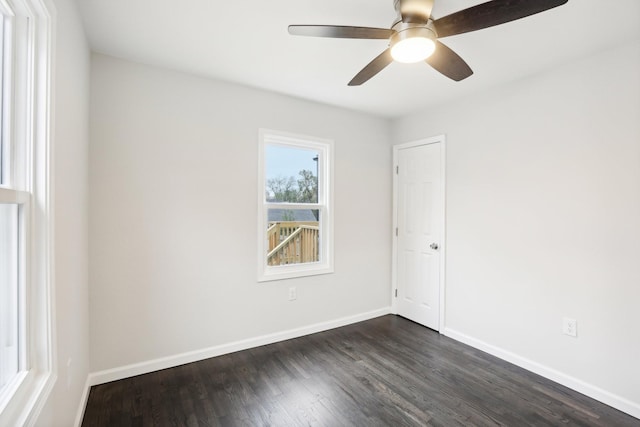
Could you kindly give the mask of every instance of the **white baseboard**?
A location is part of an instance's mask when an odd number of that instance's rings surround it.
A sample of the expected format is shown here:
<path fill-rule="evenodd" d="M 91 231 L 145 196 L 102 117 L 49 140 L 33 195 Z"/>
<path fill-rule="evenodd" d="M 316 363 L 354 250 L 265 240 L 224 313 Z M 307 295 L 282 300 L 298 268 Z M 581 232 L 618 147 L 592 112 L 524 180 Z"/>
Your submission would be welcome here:
<path fill-rule="evenodd" d="M 640 404 L 629 400 L 556 370 L 480 340 L 469 336 L 449 328 L 445 328 L 440 332 L 448 337 L 490 354 L 513 364 L 551 380 L 635 417 L 640 419 Z"/>
<path fill-rule="evenodd" d="M 230 343 L 156 359 L 101 371 L 90 373 L 87 380 L 90 386 L 96 385 L 169 368 L 247 349 L 274 343 L 336 328 L 386 315 L 391 313 L 391 306 L 385 308 L 316 324 Z"/>
<path fill-rule="evenodd" d="M 84 385 L 84 388 L 79 405 L 74 423 L 74 427 L 80 427 L 82 423 L 90 390 L 91 386 L 90 381 L 90 376 L 88 375 Z"/>

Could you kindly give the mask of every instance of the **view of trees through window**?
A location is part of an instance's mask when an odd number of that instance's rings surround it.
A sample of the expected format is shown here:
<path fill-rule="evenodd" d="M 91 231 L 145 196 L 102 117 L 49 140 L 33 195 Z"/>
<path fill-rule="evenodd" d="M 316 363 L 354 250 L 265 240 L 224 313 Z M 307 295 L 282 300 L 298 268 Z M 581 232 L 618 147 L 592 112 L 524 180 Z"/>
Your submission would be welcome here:
<path fill-rule="evenodd" d="M 318 179 L 318 171 L 319 153 L 314 150 L 296 146 L 274 145 L 266 145 L 265 152 L 265 200 L 268 205 L 267 242 L 268 240 L 267 257 L 268 265 L 280 265 L 317 262 L 320 256 L 320 232 L 321 216 L 318 207 L 319 196 Z"/>
<path fill-rule="evenodd" d="M 297 177 L 291 176 L 286 177 L 282 175 L 268 179 L 266 183 L 267 189 L 266 197 L 268 202 L 285 203 L 318 203 L 318 177 L 312 171 L 303 169 L 299 171 Z M 285 209 L 282 214 L 282 221 L 295 221 L 297 213 L 290 209 Z M 311 210 L 316 220 L 318 220 L 319 210 Z"/>
<path fill-rule="evenodd" d="M 291 176 L 286 177 L 281 175 L 276 177 L 267 179 L 267 191 L 268 193 L 267 200 L 277 202 L 302 203 L 318 203 L 318 179 L 314 172 L 304 169 L 299 171 L 297 177 Z"/>

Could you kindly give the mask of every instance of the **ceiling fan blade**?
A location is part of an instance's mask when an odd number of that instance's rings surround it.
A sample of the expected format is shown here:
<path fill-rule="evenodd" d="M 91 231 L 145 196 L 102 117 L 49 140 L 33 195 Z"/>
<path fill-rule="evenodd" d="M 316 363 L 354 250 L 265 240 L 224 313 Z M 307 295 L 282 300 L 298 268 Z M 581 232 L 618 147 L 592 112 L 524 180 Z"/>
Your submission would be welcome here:
<path fill-rule="evenodd" d="M 370 79 L 382 70 L 392 62 L 393 62 L 393 58 L 391 56 L 390 49 L 386 49 L 383 53 L 378 56 L 373 60 L 366 66 L 349 82 L 348 86 L 358 86 L 364 83 Z"/>
<path fill-rule="evenodd" d="M 402 22 L 407 23 L 413 23 L 426 24 L 431 16 L 431 12 L 434 4 L 434 0 L 399 0 L 399 5 Z"/>
<path fill-rule="evenodd" d="M 442 74 L 455 81 L 460 81 L 472 75 L 473 72 L 466 62 L 452 50 L 441 42 L 436 41 L 436 50 L 430 57 L 425 60 L 429 65 Z"/>
<path fill-rule="evenodd" d="M 542 12 L 565 4 L 569 0 L 495 0 L 484 3 L 462 10 L 434 21 L 438 37 L 445 37 L 478 30 L 502 24 Z"/>
<path fill-rule="evenodd" d="M 288 28 L 289 34 L 294 35 L 319 37 L 342 38 L 367 39 L 389 39 L 395 32 L 395 30 L 389 29 L 365 27 L 344 26 L 324 25 L 290 25 Z"/>

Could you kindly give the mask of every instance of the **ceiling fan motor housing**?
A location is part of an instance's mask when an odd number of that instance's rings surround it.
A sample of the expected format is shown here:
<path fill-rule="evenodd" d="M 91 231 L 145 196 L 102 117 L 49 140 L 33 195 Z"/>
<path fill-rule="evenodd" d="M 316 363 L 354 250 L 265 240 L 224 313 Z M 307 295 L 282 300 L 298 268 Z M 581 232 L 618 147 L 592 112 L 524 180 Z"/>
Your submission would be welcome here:
<path fill-rule="evenodd" d="M 421 22 L 404 22 L 402 15 L 402 5 L 408 6 L 407 5 L 415 11 L 419 11 L 420 6 L 424 6 L 423 3 L 433 3 L 433 0 L 427 0 L 426 2 L 423 0 L 394 0 L 394 7 L 397 13 L 397 15 L 392 24 L 391 29 L 397 32 L 390 39 L 389 47 L 392 47 L 400 41 L 415 37 L 421 37 L 430 39 L 434 42 L 437 38 L 437 35 L 433 21 L 430 17 Z"/>
<path fill-rule="evenodd" d="M 391 28 L 397 32 L 390 39 L 390 47 L 402 40 L 414 37 L 421 37 L 428 38 L 434 41 L 437 39 L 437 34 L 432 20 L 430 20 L 425 24 L 420 24 L 404 23 L 401 21 L 396 24 Z"/>
<path fill-rule="evenodd" d="M 397 14 L 395 19 L 392 24 L 393 28 L 398 22 L 407 22 L 423 24 L 430 19 L 433 6 L 435 0 L 394 0 L 394 8 Z M 403 19 L 403 14 L 405 15 Z"/>

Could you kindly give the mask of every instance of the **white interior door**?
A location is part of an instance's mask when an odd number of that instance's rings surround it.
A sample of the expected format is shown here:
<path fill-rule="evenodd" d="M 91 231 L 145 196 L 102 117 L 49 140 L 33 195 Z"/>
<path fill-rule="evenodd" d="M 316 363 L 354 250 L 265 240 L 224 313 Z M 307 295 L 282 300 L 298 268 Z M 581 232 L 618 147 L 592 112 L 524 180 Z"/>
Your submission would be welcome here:
<path fill-rule="evenodd" d="M 396 261 L 396 308 L 398 314 L 435 330 L 439 330 L 440 320 L 441 264 L 444 228 L 443 144 L 441 140 L 434 142 L 397 149 L 396 218 L 397 222 Z"/>

